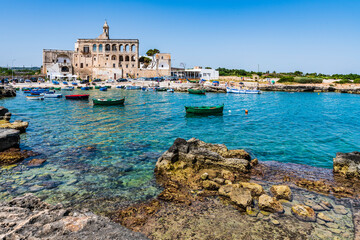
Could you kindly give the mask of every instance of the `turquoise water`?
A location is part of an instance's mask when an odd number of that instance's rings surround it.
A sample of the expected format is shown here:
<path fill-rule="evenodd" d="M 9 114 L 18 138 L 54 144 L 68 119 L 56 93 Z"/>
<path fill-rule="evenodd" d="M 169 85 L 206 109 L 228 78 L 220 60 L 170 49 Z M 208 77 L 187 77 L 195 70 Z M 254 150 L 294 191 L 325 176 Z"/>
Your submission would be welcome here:
<path fill-rule="evenodd" d="M 12 120 L 20 119 L 31 122 L 27 132 L 22 135 L 21 147 L 41 153 L 37 158 L 42 157 L 47 159 L 46 164 L 38 168 L 28 168 L 25 161 L 17 167 L 1 169 L 0 190 L 0 198 L 6 198 L 30 191 L 50 201 L 69 201 L 94 197 L 117 197 L 142 200 L 153 197 L 160 191 L 153 178 L 153 171 L 157 158 L 168 148 L 178 136 L 187 139 L 195 137 L 207 142 L 224 144 L 232 149 L 245 148 L 261 161 L 271 160 L 304 164 L 320 167 L 331 168 L 333 158 L 337 152 L 346 152 L 360 150 L 360 95 L 329 93 L 297 93 L 267 92 L 257 95 L 215 94 L 209 93 L 205 96 L 182 93 L 148 92 L 113 89 L 106 92 L 95 90 L 85 91 L 61 92 L 65 94 L 87 93 L 94 97 L 126 97 L 125 106 L 93 106 L 91 101 L 74 101 L 62 99 L 47 99 L 43 101 L 29 101 L 21 91 L 16 98 L 0 99 L 0 106 L 6 106 L 13 114 Z M 210 105 L 223 103 L 225 107 L 223 116 L 195 117 L 186 117 L 183 105 Z M 245 108 L 249 111 L 247 116 L 244 112 Z"/>

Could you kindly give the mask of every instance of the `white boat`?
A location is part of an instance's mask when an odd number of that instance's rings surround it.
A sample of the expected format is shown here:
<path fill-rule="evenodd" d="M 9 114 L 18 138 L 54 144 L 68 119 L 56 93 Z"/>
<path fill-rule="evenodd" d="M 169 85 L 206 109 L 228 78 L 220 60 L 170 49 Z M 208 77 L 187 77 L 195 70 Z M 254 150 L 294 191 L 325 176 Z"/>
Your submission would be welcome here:
<path fill-rule="evenodd" d="M 62 96 L 62 94 L 52 93 L 45 93 L 44 96 L 46 98 L 61 98 Z"/>
<path fill-rule="evenodd" d="M 252 89 L 254 90 L 248 89 L 241 89 L 226 87 L 226 92 L 229 93 L 244 94 L 260 94 L 261 92 L 260 90 Z"/>
<path fill-rule="evenodd" d="M 174 92 L 174 89 L 167 89 L 167 92 Z"/>
<path fill-rule="evenodd" d="M 126 86 L 125 89 L 128 90 L 138 90 L 142 88 L 139 86 Z"/>
<path fill-rule="evenodd" d="M 62 89 L 64 90 L 70 91 L 74 90 L 74 87 L 70 86 L 67 86 Z"/>
<path fill-rule="evenodd" d="M 25 97 L 28 99 L 31 100 L 44 100 L 44 96 L 42 95 L 30 95 Z"/>

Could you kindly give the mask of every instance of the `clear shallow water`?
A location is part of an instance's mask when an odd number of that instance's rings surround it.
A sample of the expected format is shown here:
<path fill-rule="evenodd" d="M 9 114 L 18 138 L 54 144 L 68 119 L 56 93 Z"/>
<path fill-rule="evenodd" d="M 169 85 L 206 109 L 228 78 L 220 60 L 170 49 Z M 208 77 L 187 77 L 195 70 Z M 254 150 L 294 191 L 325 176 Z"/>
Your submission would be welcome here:
<path fill-rule="evenodd" d="M 168 148 L 178 136 L 187 139 L 194 137 L 213 143 L 223 143 L 231 149 L 245 148 L 261 161 L 269 160 L 305 164 L 319 167 L 332 168 L 332 159 L 338 151 L 347 152 L 360 149 L 360 95 L 328 93 L 295 93 L 267 92 L 257 95 L 215 94 L 209 93 L 205 96 L 192 95 L 185 93 L 147 92 L 113 89 L 107 92 L 101 92 L 97 90 L 84 91 L 62 92 L 64 94 L 88 93 L 93 97 L 126 97 L 125 106 L 93 106 L 91 101 L 73 101 L 62 99 L 47 99 L 43 101 L 29 101 L 21 91 L 16 98 L 0 99 L 0 106 L 6 106 L 13 114 L 12 120 L 20 119 L 31 122 L 27 131 L 22 137 L 21 142 L 22 147 L 41 153 L 47 160 L 46 164 L 39 168 L 28 168 L 25 162 L 16 167 L 1 169 L 0 190 L 0 198 L 6 198 L 30 191 L 50 201 L 68 202 L 96 197 L 120 197 L 126 199 L 141 200 L 155 196 L 160 190 L 153 179 L 153 171 L 157 158 Z M 186 117 L 183 105 L 210 105 L 223 103 L 225 103 L 224 116 L 194 117 Z M 249 109 L 249 114 L 245 116 L 244 109 Z M 89 145 L 96 149 L 88 149 Z"/>

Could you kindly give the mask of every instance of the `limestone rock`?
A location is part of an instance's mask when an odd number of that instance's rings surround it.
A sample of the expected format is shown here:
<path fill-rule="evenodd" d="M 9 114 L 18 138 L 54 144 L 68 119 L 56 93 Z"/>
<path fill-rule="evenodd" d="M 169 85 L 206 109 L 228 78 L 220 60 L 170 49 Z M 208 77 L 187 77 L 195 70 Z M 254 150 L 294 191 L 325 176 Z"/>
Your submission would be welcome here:
<path fill-rule="evenodd" d="M 20 138 L 20 133 L 18 130 L 10 129 L 0 129 L 0 152 L 13 147 L 17 147 L 19 146 Z"/>
<path fill-rule="evenodd" d="M 262 195 L 264 192 L 263 187 L 260 185 L 256 183 L 244 182 L 239 182 L 239 186 L 243 188 L 248 189 L 250 190 L 253 197 Z"/>
<path fill-rule="evenodd" d="M 281 203 L 274 197 L 270 197 L 269 195 L 263 194 L 259 197 L 258 204 L 259 208 L 262 210 L 275 213 L 283 213 L 284 211 L 284 209 Z"/>
<path fill-rule="evenodd" d="M 296 217 L 300 220 L 305 221 L 312 222 L 316 221 L 316 216 L 315 212 L 311 207 L 301 204 L 296 204 L 298 205 L 293 205 L 291 209 L 293 214 Z"/>
<path fill-rule="evenodd" d="M 318 219 L 320 219 L 326 222 L 334 222 L 334 220 L 328 216 L 321 212 L 317 214 Z"/>
<path fill-rule="evenodd" d="M 42 165 L 45 161 L 46 163 L 46 159 L 37 159 L 35 158 L 31 160 L 28 164 L 28 166 L 35 167 Z"/>
<path fill-rule="evenodd" d="M 11 200 L 10 202 L 0 202 L 0 216 L 7 216 L 0 218 L 0 239 L 78 239 L 121 239 L 125 240 L 136 239 L 148 239 L 140 233 L 134 233 L 122 226 L 113 222 L 106 218 L 94 215 L 93 213 L 76 211 L 68 208 L 64 208 L 60 204 L 53 206 L 43 202 L 38 198 L 30 194 Z"/>
<path fill-rule="evenodd" d="M 286 185 L 273 185 L 270 189 L 270 190 L 274 197 L 276 197 L 278 199 L 283 199 L 291 201 L 292 197 L 292 195 L 290 187 Z"/>
<path fill-rule="evenodd" d="M 7 120 L 0 120 L 0 128 L 6 128 L 19 130 L 21 133 L 25 132 L 27 127 L 28 127 L 29 124 L 30 123 L 19 120 L 15 121 L 11 123 Z"/>
<path fill-rule="evenodd" d="M 227 184 L 229 185 L 224 185 L 219 188 L 219 195 L 227 197 L 230 197 L 230 193 L 236 188 L 239 188 L 239 185 L 237 184 Z"/>
<path fill-rule="evenodd" d="M 221 186 L 217 183 L 213 181 L 207 180 L 206 180 L 202 182 L 202 185 L 204 189 L 211 190 L 218 190 L 220 187 Z"/>
<path fill-rule="evenodd" d="M 360 152 L 352 152 L 350 153 L 338 153 L 336 154 L 336 158 L 333 159 L 333 169 L 334 173 L 338 173 L 346 177 L 360 177 Z"/>
<path fill-rule="evenodd" d="M 252 203 L 252 198 L 251 193 L 249 190 L 241 188 L 233 188 L 229 195 L 230 198 L 232 202 L 245 211 L 247 207 L 251 205 Z"/>

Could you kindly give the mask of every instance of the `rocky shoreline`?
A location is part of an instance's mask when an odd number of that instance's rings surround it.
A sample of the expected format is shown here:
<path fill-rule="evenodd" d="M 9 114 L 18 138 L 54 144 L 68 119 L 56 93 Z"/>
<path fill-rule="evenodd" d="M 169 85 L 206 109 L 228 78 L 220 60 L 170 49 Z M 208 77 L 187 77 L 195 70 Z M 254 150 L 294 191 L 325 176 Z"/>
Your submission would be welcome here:
<path fill-rule="evenodd" d="M 257 159 L 251 159 L 250 155 L 244 150 L 228 150 L 225 145 L 217 144 L 209 144 L 196 139 L 185 140 L 177 139 L 171 147 L 159 158 L 155 168 L 157 182 L 165 188 L 155 200 L 116 211 L 111 218 L 129 228 L 143 233 L 151 239 L 185 239 L 307 239 L 311 237 L 315 239 L 356 239 L 360 237 L 359 214 L 359 179 L 345 179 L 343 174 L 337 175 L 336 170 L 332 178 L 330 170 L 317 176 L 315 167 L 303 168 L 299 165 L 294 164 L 286 169 L 279 163 L 258 163 Z M 334 166 L 340 161 L 345 169 L 344 161 L 338 157 L 334 159 Z M 345 156 L 349 163 L 352 158 Z"/>
<path fill-rule="evenodd" d="M 16 92 L 15 88 L 11 87 L 8 87 L 0 86 L 0 98 L 7 97 L 14 97 L 16 96 Z"/>
<path fill-rule="evenodd" d="M 259 89 L 263 91 L 272 91 L 293 92 L 330 92 L 345 93 L 356 94 L 360 94 L 360 88 L 341 88 L 333 86 L 322 86 L 302 85 L 288 85 L 276 84 L 274 85 L 261 85 L 260 84 Z"/>

